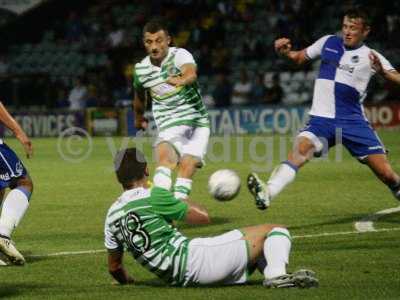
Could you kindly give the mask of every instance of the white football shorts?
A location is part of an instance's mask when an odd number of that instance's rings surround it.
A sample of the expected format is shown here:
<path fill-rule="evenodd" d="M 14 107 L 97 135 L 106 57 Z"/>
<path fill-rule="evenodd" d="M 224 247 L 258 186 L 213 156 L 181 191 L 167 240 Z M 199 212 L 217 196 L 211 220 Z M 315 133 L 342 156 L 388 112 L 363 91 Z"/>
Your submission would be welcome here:
<path fill-rule="evenodd" d="M 218 236 L 206 238 L 197 238 L 193 239 L 189 242 L 187 264 L 184 286 L 191 285 L 224 284 L 224 285 L 241 284 L 247 282 L 247 272 L 249 261 L 249 254 L 246 241 L 242 239 L 243 235 L 239 230 L 234 230 Z"/>
<path fill-rule="evenodd" d="M 206 127 L 193 127 L 185 125 L 181 125 L 179 126 L 171 127 L 159 132 L 157 139 L 154 146 L 156 146 L 163 142 L 168 142 L 174 147 L 177 152 L 179 156 L 190 155 L 198 158 L 202 163 L 206 154 L 210 133 L 210 128 Z"/>

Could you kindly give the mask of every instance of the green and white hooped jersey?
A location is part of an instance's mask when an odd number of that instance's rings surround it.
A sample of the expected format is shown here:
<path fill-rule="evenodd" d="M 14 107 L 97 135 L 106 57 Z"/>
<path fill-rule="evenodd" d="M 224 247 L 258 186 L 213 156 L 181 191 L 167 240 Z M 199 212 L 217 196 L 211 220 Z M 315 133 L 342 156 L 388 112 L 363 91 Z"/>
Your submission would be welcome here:
<path fill-rule="evenodd" d="M 134 74 L 134 87 L 136 90 L 141 89 L 149 89 L 152 100 L 152 109 L 154 118 L 159 131 L 175 126 L 182 125 L 187 125 L 197 127 L 210 127 L 208 113 L 202 101 L 199 87 L 197 81 L 190 85 L 177 87 L 166 83 L 166 79 L 171 75 L 179 75 L 181 72 L 181 67 L 185 64 L 196 64 L 191 54 L 183 48 L 169 47 L 168 54 L 159 67 L 153 65 L 150 60 L 149 56 L 145 57 L 141 62 L 135 65 Z"/>
<path fill-rule="evenodd" d="M 136 261 L 165 281 L 173 285 L 182 285 L 184 281 L 188 251 L 188 246 L 189 240 L 173 227 L 170 224 L 172 220 L 181 220 L 185 218 L 188 208 L 187 204 L 174 198 L 173 194 L 170 191 L 157 187 L 151 189 L 139 188 L 125 191 L 110 208 L 107 214 L 105 225 L 105 247 L 110 251 L 117 250 L 121 251 L 126 250 L 130 252 Z"/>

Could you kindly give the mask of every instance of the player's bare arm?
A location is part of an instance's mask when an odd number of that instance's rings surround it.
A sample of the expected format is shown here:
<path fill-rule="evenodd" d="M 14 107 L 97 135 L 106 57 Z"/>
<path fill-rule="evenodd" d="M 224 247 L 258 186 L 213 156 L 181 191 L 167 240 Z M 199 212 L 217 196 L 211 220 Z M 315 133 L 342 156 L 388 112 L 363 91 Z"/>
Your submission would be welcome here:
<path fill-rule="evenodd" d="M 186 199 L 187 200 L 181 200 L 183 201 L 189 205 L 188 210 L 186 217 L 185 222 L 189 224 L 203 225 L 211 223 L 211 221 L 207 211 L 204 207 L 191 201 Z"/>
<path fill-rule="evenodd" d="M 9 113 L 3 104 L 0 101 L 0 121 L 9 129 L 13 132 L 15 136 L 20 142 L 21 143 L 28 158 L 32 157 L 33 153 L 33 147 L 31 142 L 27 135 L 16 121 Z"/>
<path fill-rule="evenodd" d="M 280 55 L 285 57 L 294 62 L 297 64 L 302 64 L 306 62 L 308 60 L 306 55 L 306 51 L 305 49 L 298 51 L 296 51 L 292 50 L 292 45 L 290 39 L 286 38 L 280 38 L 276 40 L 275 39 L 274 48 L 275 46 L 275 51 Z"/>
<path fill-rule="evenodd" d="M 109 251 L 108 254 L 108 268 L 109 272 L 114 279 L 120 284 L 130 284 L 134 283 L 134 279 L 129 275 L 123 266 L 122 259 L 123 261 L 123 252 L 118 250 L 114 251 Z"/>
<path fill-rule="evenodd" d="M 369 55 L 369 57 L 371 62 L 371 66 L 375 71 L 386 79 L 395 83 L 400 84 L 400 73 L 395 70 L 386 70 L 384 69 L 380 60 L 378 56 L 372 51 L 371 51 Z"/>
<path fill-rule="evenodd" d="M 139 91 L 135 91 L 135 94 L 133 102 L 133 106 L 135 122 L 135 128 L 140 129 L 146 129 L 148 125 L 148 121 L 147 120 L 144 116 L 146 99 L 144 90 L 137 90 Z"/>
<path fill-rule="evenodd" d="M 184 64 L 181 68 L 181 74 L 176 76 L 171 76 L 167 78 L 166 82 L 172 85 L 177 86 L 182 86 L 189 85 L 193 83 L 197 80 L 197 69 L 195 64 Z"/>

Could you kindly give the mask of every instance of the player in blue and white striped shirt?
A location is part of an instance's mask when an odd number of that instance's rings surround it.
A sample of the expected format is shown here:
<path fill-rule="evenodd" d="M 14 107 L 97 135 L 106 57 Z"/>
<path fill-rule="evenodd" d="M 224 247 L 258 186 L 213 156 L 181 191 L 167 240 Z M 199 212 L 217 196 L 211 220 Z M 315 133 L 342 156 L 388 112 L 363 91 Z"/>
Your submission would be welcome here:
<path fill-rule="evenodd" d="M 387 159 L 385 148 L 376 133 L 371 127 L 364 114 L 362 103 L 366 96 L 368 83 L 373 75 L 377 73 L 387 80 L 400 84 L 400 75 L 389 62 L 386 58 L 376 51 L 363 44 L 370 31 L 370 22 L 367 13 L 358 7 L 345 12 L 342 27 L 342 37 L 331 35 L 326 35 L 307 48 L 299 51 L 293 51 L 290 40 L 282 37 L 274 42 L 277 53 L 298 64 L 302 64 L 312 59 L 320 58 L 321 64 L 318 76 L 315 81 L 312 107 L 310 113 L 310 121 L 297 137 L 293 153 L 289 153 L 288 160 L 283 162 L 275 169 L 267 183 L 263 183 L 255 173 L 251 173 L 248 177 L 248 186 L 250 191 L 255 197 L 257 207 L 261 209 L 267 208 L 271 200 L 285 187 L 294 180 L 297 172 L 308 160 L 340 142 L 355 157 L 361 162 L 367 164 L 377 177 L 389 187 L 396 198 L 400 200 L 400 177 L 393 170 Z"/>

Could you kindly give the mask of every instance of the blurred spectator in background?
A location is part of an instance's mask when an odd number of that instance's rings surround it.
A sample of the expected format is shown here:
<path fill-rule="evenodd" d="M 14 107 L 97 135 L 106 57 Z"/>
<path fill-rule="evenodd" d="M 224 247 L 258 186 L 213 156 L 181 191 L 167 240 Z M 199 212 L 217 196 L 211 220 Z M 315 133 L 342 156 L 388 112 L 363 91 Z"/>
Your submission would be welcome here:
<path fill-rule="evenodd" d="M 280 83 L 280 75 L 279 73 L 275 73 L 272 80 L 272 86 L 268 89 L 267 90 L 266 100 L 268 103 L 275 104 L 281 103 L 283 98 L 283 90 Z"/>
<path fill-rule="evenodd" d="M 209 75 L 212 74 L 213 70 L 212 62 L 211 61 L 210 56 L 212 55 L 210 49 L 210 47 L 206 44 L 204 44 L 200 46 L 199 58 L 198 59 L 199 74 L 205 75 Z"/>
<path fill-rule="evenodd" d="M 82 78 L 76 78 L 75 83 L 74 81 L 74 86 L 70 92 L 69 95 L 68 100 L 70 104 L 69 107 L 70 110 L 80 110 L 85 108 L 86 107 L 86 103 L 87 97 L 88 92 L 86 87 L 83 83 Z"/>
<path fill-rule="evenodd" d="M 264 47 L 261 41 L 258 37 L 260 35 L 248 28 L 247 28 L 245 33 L 244 34 L 242 48 L 242 53 L 241 58 L 245 61 L 256 60 L 260 58 L 260 57 L 264 57 L 265 53 Z"/>
<path fill-rule="evenodd" d="M 214 106 L 218 108 L 222 107 L 226 107 L 230 106 L 231 102 L 232 92 L 232 86 L 229 80 L 226 75 L 227 74 L 221 73 L 220 73 L 216 75 L 216 84 L 215 88 L 212 92 L 212 96 L 214 100 Z"/>
<path fill-rule="evenodd" d="M 67 90 L 64 88 L 61 87 L 57 89 L 57 95 L 56 104 L 56 108 L 63 109 L 65 109 L 69 107 L 70 106 L 70 102 L 68 100 Z"/>
<path fill-rule="evenodd" d="M 186 48 L 195 55 L 203 85 L 215 86 L 215 74 L 224 73 L 225 79 L 233 83 L 237 80 L 236 72 L 230 72 L 244 62 L 250 75 L 262 69 L 272 72 L 298 72 L 299 68 L 276 56 L 272 46 L 275 36 L 289 34 L 296 42 L 295 47 L 301 48 L 307 46 L 329 28 L 334 31 L 338 24 L 331 17 L 347 8 L 355 0 L 337 1 L 324 1 L 286 0 L 282 1 L 270 0 L 221 0 L 211 1 L 189 0 L 148 1 L 134 0 L 94 0 L 92 1 L 61 1 L 72 4 L 59 15 L 48 15 L 45 9 L 41 14 L 39 8 L 34 18 L 22 16 L 19 21 L 21 28 L 31 27 L 35 29 L 27 40 L 15 30 L 15 40 L 1 44 L 0 56 L 0 75 L 23 75 L 28 84 L 21 82 L 16 86 L 17 92 L 13 93 L 9 84 L 5 84 L 10 98 L 15 94 L 14 102 L 23 105 L 47 105 L 44 95 L 53 93 L 50 103 L 54 105 L 57 94 L 53 81 L 61 81 L 69 89 L 74 77 L 84 75 L 88 79 L 87 84 L 92 83 L 87 74 L 92 71 L 97 77 L 95 87 L 105 86 L 111 90 L 111 95 L 114 102 L 124 99 L 131 92 L 126 87 L 125 70 L 124 66 L 129 62 L 135 64 L 143 55 L 141 28 L 149 16 L 163 14 L 172 26 L 176 45 Z M 368 40 L 377 48 L 388 47 L 385 53 L 397 68 L 400 63 L 400 1 L 394 1 L 382 3 L 372 1 L 368 1 L 369 10 L 373 13 L 375 28 Z M 282 88 L 276 85 L 269 91 L 267 100 L 278 103 L 294 94 L 312 95 L 312 85 L 307 84 L 312 78 L 302 79 L 298 80 L 302 88 L 283 96 Z M 38 73 L 46 73 L 49 79 L 48 85 L 41 85 L 51 91 L 40 90 L 39 99 L 31 103 L 33 88 L 38 90 L 36 82 Z M 385 86 L 379 81 L 373 89 L 382 101 L 386 101 L 385 95 L 394 96 L 393 89 L 399 91 L 399 87 Z M 254 92 L 258 95 L 262 94 L 262 86 L 253 87 L 251 97 L 259 99 Z M 318 66 L 307 64 L 300 70 L 309 71 Z M 282 84 L 286 91 L 286 79 L 282 77 Z M 58 65 L 64 58 L 68 63 Z M 56 1 L 47 1 L 57 7 Z M 267 87 L 273 81 L 269 76 Z M 254 78 L 256 86 L 259 78 Z M 36 28 L 36 24 L 44 23 Z M 315 19 L 316 14 L 321 18 Z"/>
<path fill-rule="evenodd" d="M 100 91 L 98 98 L 97 106 L 100 107 L 114 107 L 114 104 L 113 99 L 111 95 L 108 91 L 103 89 L 104 90 Z"/>
<path fill-rule="evenodd" d="M 247 71 L 243 68 L 240 72 L 240 78 L 239 82 L 236 82 L 233 87 L 233 91 L 232 104 L 235 105 L 245 105 L 250 103 L 250 98 L 252 86 L 251 82 L 249 79 Z"/>
<path fill-rule="evenodd" d="M 92 85 L 89 85 L 87 89 L 88 89 L 87 97 L 86 102 L 86 103 L 85 107 L 88 108 L 95 107 L 99 106 L 99 101 L 97 95 L 97 90 L 96 86 Z"/>
<path fill-rule="evenodd" d="M 84 32 L 82 23 L 79 16 L 78 15 L 75 11 L 71 11 L 68 19 L 65 26 L 65 37 L 68 42 L 79 42 L 82 40 Z"/>
<path fill-rule="evenodd" d="M 111 48 L 115 48 L 119 47 L 122 43 L 124 39 L 124 30 L 121 28 L 117 28 L 115 24 L 113 23 L 112 22 L 108 29 L 109 31 L 109 33 L 107 37 L 107 43 Z"/>
<path fill-rule="evenodd" d="M 9 66 L 4 55 L 2 54 L 0 54 L 0 76 L 3 75 L 4 75 L 8 72 Z"/>
<path fill-rule="evenodd" d="M 251 93 L 251 102 L 255 104 L 258 104 L 266 102 L 267 89 L 264 83 L 264 74 L 260 73 L 256 75 L 255 80 L 252 86 Z"/>
<path fill-rule="evenodd" d="M 212 51 L 211 55 L 212 65 L 214 72 L 219 73 L 225 73 L 229 71 L 230 59 L 230 52 L 228 48 L 224 47 L 224 45 L 222 41 L 218 41 L 216 46 Z M 207 59 L 211 59 L 209 58 L 204 58 Z"/>

